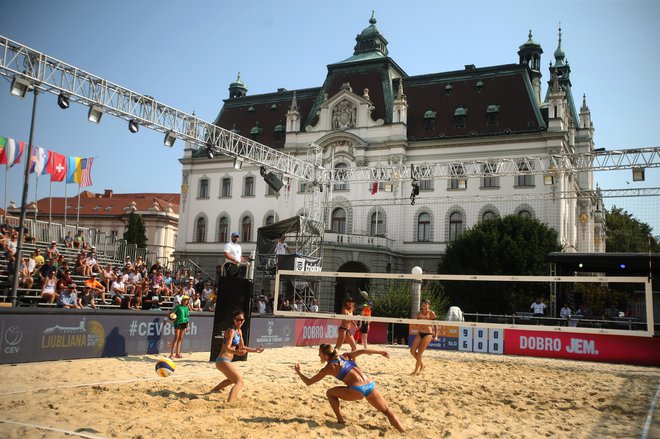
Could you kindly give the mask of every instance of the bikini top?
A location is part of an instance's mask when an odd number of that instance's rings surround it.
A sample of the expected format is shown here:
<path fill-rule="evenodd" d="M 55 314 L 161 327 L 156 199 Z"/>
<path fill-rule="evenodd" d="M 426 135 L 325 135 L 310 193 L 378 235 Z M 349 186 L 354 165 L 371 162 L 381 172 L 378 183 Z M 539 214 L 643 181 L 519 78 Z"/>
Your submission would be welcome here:
<path fill-rule="evenodd" d="M 231 329 L 234 329 L 234 336 L 231 342 L 231 346 L 238 346 L 238 345 L 240 342 L 240 336 L 238 332 L 239 331 L 234 328 Z"/>
<path fill-rule="evenodd" d="M 343 381 L 344 377 L 354 368 L 358 365 L 352 360 L 346 360 L 340 357 L 335 360 L 331 360 L 327 363 L 340 364 L 341 368 L 339 372 L 336 377 L 338 380 Z"/>

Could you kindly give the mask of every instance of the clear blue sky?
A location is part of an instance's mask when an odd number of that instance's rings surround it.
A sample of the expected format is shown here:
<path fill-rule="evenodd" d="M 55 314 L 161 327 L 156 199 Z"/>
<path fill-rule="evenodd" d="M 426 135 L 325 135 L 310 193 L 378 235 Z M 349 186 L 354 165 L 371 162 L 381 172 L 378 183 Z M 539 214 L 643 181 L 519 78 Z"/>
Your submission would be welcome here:
<path fill-rule="evenodd" d="M 576 0 L 572 1 L 344 1 L 321 2 L 297 1 L 138 1 L 117 0 L 98 2 L 75 0 L 62 1 L 4 0 L 0 8 L 0 34 L 139 93 L 147 94 L 168 105 L 213 121 L 239 71 L 251 94 L 273 92 L 282 87 L 289 89 L 321 86 L 326 74 L 326 65 L 352 56 L 356 35 L 367 26 L 372 10 L 376 10 L 377 26 L 388 41 L 390 56 L 410 75 L 462 69 L 466 63 L 480 67 L 518 62 L 517 47 L 526 41 L 529 28 L 543 48 L 543 82 L 549 79 L 547 67 L 557 46 L 557 28 L 561 22 L 564 49 L 572 70 L 573 93 L 578 105 L 585 93 L 595 127 L 596 147 L 615 149 L 660 146 L 658 127 L 660 92 L 659 80 L 660 1 L 623 0 L 617 1 Z M 66 111 L 58 109 L 55 95 L 40 94 L 34 144 L 63 154 L 95 157 L 92 192 L 179 192 L 181 176 L 180 166 L 183 144 L 179 139 L 172 150 L 162 146 L 162 135 L 142 128 L 138 134 L 129 133 L 126 122 L 105 114 L 99 126 L 86 121 L 87 108 L 74 104 Z M 0 82 L 0 135 L 28 141 L 32 95 L 22 100 L 9 95 L 9 82 Z M 660 170 L 647 171 L 645 183 L 632 183 L 629 172 L 596 173 L 601 188 L 660 187 Z M 21 200 L 22 167 L 9 170 L 8 200 Z M 40 180 L 38 198 L 48 196 L 49 178 Z M 64 196 L 64 183 L 53 184 L 53 196 Z M 0 176 L 0 204 L 4 202 L 4 175 Z M 35 198 L 34 176 L 30 181 L 29 202 Z M 77 187 L 69 184 L 68 195 L 75 194 Z"/>

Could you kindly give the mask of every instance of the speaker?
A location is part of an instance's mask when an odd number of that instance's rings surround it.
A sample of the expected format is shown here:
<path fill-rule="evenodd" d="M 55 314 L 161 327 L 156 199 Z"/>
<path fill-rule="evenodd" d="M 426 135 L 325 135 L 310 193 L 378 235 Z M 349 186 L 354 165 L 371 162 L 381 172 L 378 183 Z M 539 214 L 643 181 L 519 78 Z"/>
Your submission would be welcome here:
<path fill-rule="evenodd" d="M 283 185 L 282 181 L 274 174 L 271 172 L 269 172 L 263 176 L 264 179 L 267 184 L 276 192 L 280 190 Z"/>
<path fill-rule="evenodd" d="M 249 336 L 250 320 L 252 305 L 253 283 L 251 280 L 237 277 L 222 277 L 218 271 L 217 275 L 218 283 L 218 289 L 211 344 L 211 353 L 209 361 L 214 361 L 220 353 L 224 339 L 224 332 L 233 324 L 232 315 L 235 311 L 239 310 L 244 313 L 245 321 L 241 329 L 245 345 L 249 345 Z M 234 361 L 247 361 L 247 354 L 240 357 L 234 355 Z"/>

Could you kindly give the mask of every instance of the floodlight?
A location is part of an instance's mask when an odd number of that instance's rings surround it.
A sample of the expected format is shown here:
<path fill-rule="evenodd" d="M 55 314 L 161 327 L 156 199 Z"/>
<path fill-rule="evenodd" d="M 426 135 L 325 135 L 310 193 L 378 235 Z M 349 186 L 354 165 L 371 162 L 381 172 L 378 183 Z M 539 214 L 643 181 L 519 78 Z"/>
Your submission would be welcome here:
<path fill-rule="evenodd" d="M 236 158 L 235 156 L 233 165 L 234 169 L 239 170 L 241 170 L 244 162 L 243 158 L 237 157 Z"/>
<path fill-rule="evenodd" d="M 103 112 L 102 108 L 98 106 L 94 105 L 89 109 L 88 116 L 88 120 L 93 123 L 99 123 L 101 119 Z"/>
<path fill-rule="evenodd" d="M 139 125 L 137 120 L 136 119 L 132 119 L 129 121 L 128 128 L 131 133 L 137 133 L 139 130 Z"/>
<path fill-rule="evenodd" d="M 642 167 L 636 167 L 632 169 L 632 177 L 633 181 L 644 181 L 645 179 L 645 169 Z"/>
<path fill-rule="evenodd" d="M 544 185 L 553 185 L 554 183 L 554 176 L 549 174 L 545 175 L 544 176 Z"/>
<path fill-rule="evenodd" d="M 59 107 L 62 109 L 68 109 L 70 105 L 69 96 L 65 93 L 63 92 L 59 94 L 57 102 Z"/>
<path fill-rule="evenodd" d="M 172 131 L 168 131 L 165 135 L 164 141 L 164 145 L 167 147 L 172 147 L 176 140 L 176 137 Z"/>
<path fill-rule="evenodd" d="M 214 158 L 214 154 L 212 148 L 209 146 L 206 147 L 206 152 L 207 156 L 209 159 L 213 159 Z"/>
<path fill-rule="evenodd" d="M 23 98 L 31 87 L 31 84 L 26 80 L 15 76 L 12 81 L 10 91 L 11 95 Z"/>

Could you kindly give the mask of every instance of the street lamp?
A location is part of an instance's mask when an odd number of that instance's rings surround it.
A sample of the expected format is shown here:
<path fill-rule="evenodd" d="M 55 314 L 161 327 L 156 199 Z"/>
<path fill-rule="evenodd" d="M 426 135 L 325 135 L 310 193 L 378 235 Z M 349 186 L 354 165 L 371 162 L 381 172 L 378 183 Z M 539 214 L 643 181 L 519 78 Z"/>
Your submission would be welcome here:
<path fill-rule="evenodd" d="M 421 280 L 413 280 L 412 290 L 411 311 L 411 318 L 416 318 L 417 314 L 419 311 L 421 303 L 421 288 L 422 284 Z M 423 274 L 422 267 L 416 266 L 412 268 L 411 273 L 414 275 L 419 275 Z"/>

